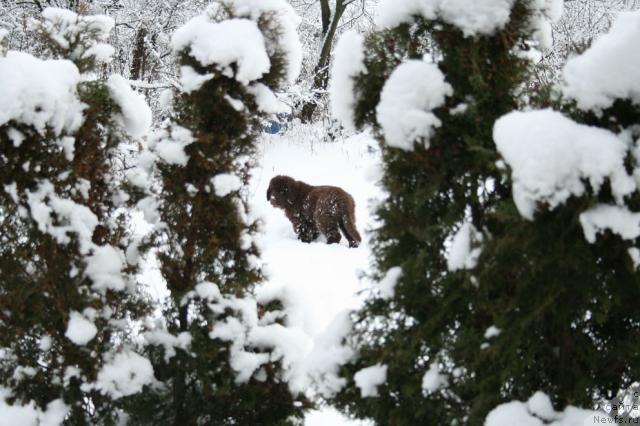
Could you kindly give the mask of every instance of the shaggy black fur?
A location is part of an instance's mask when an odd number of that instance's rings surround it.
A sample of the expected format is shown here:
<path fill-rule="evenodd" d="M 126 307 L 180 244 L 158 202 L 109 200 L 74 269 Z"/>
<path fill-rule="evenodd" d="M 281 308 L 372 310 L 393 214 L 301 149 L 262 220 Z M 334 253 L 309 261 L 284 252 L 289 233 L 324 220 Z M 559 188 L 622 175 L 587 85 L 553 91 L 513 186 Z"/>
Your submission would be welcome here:
<path fill-rule="evenodd" d="M 358 247 L 361 241 L 361 237 L 355 225 L 355 203 L 351 195 L 339 187 L 329 186 L 313 186 L 284 175 L 280 175 L 271 179 L 267 193 L 267 200 L 275 207 L 283 209 L 287 217 L 291 222 L 299 239 L 304 242 L 310 242 L 314 240 L 322 233 L 326 238 L 328 244 L 339 243 L 341 239 L 341 230 L 348 241 L 350 247 Z"/>

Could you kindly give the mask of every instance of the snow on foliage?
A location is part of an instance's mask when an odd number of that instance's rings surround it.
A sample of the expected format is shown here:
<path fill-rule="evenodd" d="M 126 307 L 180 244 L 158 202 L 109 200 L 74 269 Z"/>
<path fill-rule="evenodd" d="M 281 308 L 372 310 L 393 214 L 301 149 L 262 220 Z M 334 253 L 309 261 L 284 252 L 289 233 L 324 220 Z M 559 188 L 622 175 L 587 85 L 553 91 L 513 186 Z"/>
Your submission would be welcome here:
<path fill-rule="evenodd" d="M 94 229 L 98 225 L 98 220 L 94 213 L 87 207 L 71 200 L 62 198 L 57 195 L 50 181 L 42 181 L 36 190 L 27 194 L 27 202 L 31 216 L 36 223 L 40 232 L 46 233 L 54 237 L 59 244 L 68 244 L 71 240 L 69 234 L 72 233 L 76 235 L 79 241 L 81 254 L 87 253 L 93 244 L 91 240 Z"/>
<path fill-rule="evenodd" d="M 448 380 L 447 376 L 440 373 L 439 368 L 438 362 L 433 362 L 430 366 L 429 370 L 424 374 L 422 381 L 422 390 L 425 395 L 431 394 L 439 389 L 448 385 Z"/>
<path fill-rule="evenodd" d="M 354 96 L 355 86 L 354 77 L 366 71 L 364 64 L 364 37 L 360 34 L 354 31 L 347 31 L 341 37 L 335 47 L 334 52 L 333 64 L 329 86 L 331 113 L 334 118 L 340 121 L 344 128 L 348 130 L 355 130 L 354 117 L 354 112 L 355 100 Z"/>
<path fill-rule="evenodd" d="M 395 287 L 398 281 L 402 276 L 403 272 L 401 267 L 391 267 L 386 273 L 382 280 L 377 283 L 377 286 L 380 292 L 380 296 L 384 299 L 389 299 L 394 297 L 395 291 Z"/>
<path fill-rule="evenodd" d="M 184 151 L 184 148 L 195 141 L 191 131 L 188 129 L 173 123 L 170 127 L 161 129 L 154 132 L 149 141 L 149 148 L 163 161 L 170 164 L 186 166 L 188 161 L 188 157 Z M 145 177 L 149 174 L 143 169 L 138 171 L 137 175 L 142 177 L 144 183 L 149 180 Z"/>
<path fill-rule="evenodd" d="M 85 274 L 93 281 L 92 288 L 97 291 L 104 294 L 108 290 L 120 291 L 125 289 L 125 283 L 123 277 L 123 270 L 125 267 L 125 258 L 121 250 L 109 245 L 94 247 L 92 254 L 86 257 L 86 267 Z"/>
<path fill-rule="evenodd" d="M 484 336 L 485 339 L 488 339 L 499 336 L 501 334 L 502 330 L 493 325 L 486 329 Z"/>
<path fill-rule="evenodd" d="M 294 176 L 311 183 L 348 186 L 356 201 L 356 215 L 362 227 L 373 226 L 373 213 L 368 207 L 368 200 L 382 196 L 381 188 L 366 178 L 366 170 L 373 164 L 380 165 L 379 146 L 368 134 L 362 134 L 328 144 L 319 142 L 326 132 L 321 121 L 307 125 L 295 126 L 282 135 L 264 135 L 259 147 L 260 166 L 253 174 L 248 191 L 251 196 L 251 212 L 264 222 L 263 232 L 255 238 L 265 264 L 263 271 L 269 279 L 257 288 L 258 302 L 263 305 L 270 300 L 281 300 L 282 323 L 288 328 L 296 330 L 295 338 L 301 341 L 294 347 L 305 349 L 291 356 L 287 362 L 289 367 L 285 375 L 293 392 L 303 392 L 311 397 L 319 395 L 330 399 L 347 385 L 347 380 L 341 376 L 342 367 L 357 357 L 348 338 L 353 325 L 349 313 L 360 305 L 366 286 L 376 285 L 361 277 L 363 271 L 368 267 L 370 250 L 366 233 L 362 244 L 358 250 L 349 249 L 345 243 L 328 245 L 320 241 L 302 245 L 296 238 L 290 223 L 281 210 L 272 208 L 265 196 L 271 176 L 279 174 Z M 329 164 L 335 173 L 330 176 L 325 172 Z M 313 150 L 309 149 L 309 142 L 313 142 Z M 305 277 L 303 286 L 299 279 Z"/>
<path fill-rule="evenodd" d="M 193 67 L 186 65 L 180 66 L 180 83 L 182 87 L 182 91 L 187 94 L 200 89 L 202 85 L 213 77 L 212 73 L 202 74 L 198 73 Z"/>
<path fill-rule="evenodd" d="M 381 27 L 394 27 L 404 23 L 413 22 L 415 16 L 419 16 L 429 20 L 441 19 L 445 22 L 455 26 L 462 31 L 465 36 L 490 35 L 495 31 L 504 27 L 509 20 L 511 9 L 515 0 L 406 0 L 400 2 L 396 0 L 380 0 L 376 24 Z"/>
<path fill-rule="evenodd" d="M 143 95 L 132 90 L 130 85 L 122 76 L 116 75 L 111 75 L 106 83 L 112 98 L 120 108 L 120 115 L 118 116 L 126 131 L 133 137 L 141 137 L 147 134 L 152 124 L 152 113 Z"/>
<path fill-rule="evenodd" d="M 65 334 L 67 338 L 77 345 L 85 345 L 94 338 L 97 333 L 96 325 L 77 311 L 70 312 L 69 320 Z"/>
<path fill-rule="evenodd" d="M 296 29 L 299 19 L 290 5 L 282 0 L 225 0 L 212 4 L 203 14 L 192 19 L 174 33 L 171 42 L 172 49 L 177 52 L 185 50 L 203 65 L 216 65 L 224 75 L 229 75 L 245 85 L 260 79 L 265 74 L 271 69 L 270 56 L 279 52 L 284 55 L 286 62 L 286 77 L 289 82 L 294 82 L 300 71 L 302 55 Z M 260 29 L 257 23 L 264 15 L 270 20 L 268 28 Z M 223 10 L 229 10 L 231 16 L 224 16 Z"/>
<path fill-rule="evenodd" d="M 191 334 L 188 332 L 182 332 L 177 335 L 174 335 L 162 329 L 155 329 L 144 334 L 145 343 L 161 346 L 164 348 L 164 358 L 167 363 L 172 357 L 176 355 L 176 348 L 187 350 L 191 344 L 192 338 Z"/>
<path fill-rule="evenodd" d="M 363 398 L 379 396 L 378 387 L 386 382 L 388 365 L 376 364 L 372 366 L 364 368 L 355 373 L 354 376 L 355 385 L 360 389 L 361 395 Z"/>
<path fill-rule="evenodd" d="M 585 238 L 591 243 L 595 243 L 597 234 L 608 230 L 619 235 L 624 239 L 628 240 L 632 240 L 640 237 L 640 213 L 631 212 L 627 207 L 614 205 L 599 204 L 580 214 L 579 218 L 584 232 Z"/>
<path fill-rule="evenodd" d="M 640 105 L 640 87 L 637 83 L 640 79 L 640 52 L 637 47 L 637 42 L 640 38 L 640 11 L 625 13 L 620 13 L 612 25 L 610 31 L 595 41 L 584 53 L 569 60 L 564 68 L 563 74 L 564 78 L 563 92 L 565 96 L 576 100 L 579 107 L 586 110 L 598 110 L 612 106 L 616 99 L 628 99 L 635 103 Z"/>
<path fill-rule="evenodd" d="M 464 223 L 453 237 L 450 249 L 447 255 L 447 266 L 450 271 L 454 271 L 466 269 L 473 269 L 477 265 L 478 259 L 482 251 L 482 247 L 483 235 L 470 223 Z"/>
<path fill-rule="evenodd" d="M 70 409 L 70 407 L 66 405 L 62 399 L 57 399 L 48 403 L 44 411 L 36 407 L 35 403 L 32 401 L 26 404 L 19 405 L 15 404 L 10 405 L 5 401 L 12 396 L 9 390 L 0 386 L 0 426 L 57 426 L 62 424 Z"/>
<path fill-rule="evenodd" d="M 78 98 L 76 87 L 80 81 L 80 73 L 72 62 L 65 60 L 41 60 L 25 53 L 11 51 L 4 57 L 0 57 L 0 91 L 3 95 L 0 99 L 0 126 L 12 120 L 32 126 L 42 135 L 48 129 L 57 135 L 63 132 L 72 132 L 78 129 L 83 122 L 83 110 L 85 106 Z"/>
<path fill-rule="evenodd" d="M 435 64 L 417 60 L 409 60 L 398 66 L 392 73 L 382 89 L 379 103 L 376 109 L 377 119 L 381 127 L 387 145 L 409 151 L 413 149 L 415 143 L 422 141 L 425 147 L 429 148 L 429 140 L 435 128 L 440 126 L 441 122 L 432 111 L 444 104 L 445 97 L 453 95 L 453 89 L 445 80 L 444 75 Z"/>
<path fill-rule="evenodd" d="M 488 415 L 484 424 L 486 426 L 584 426 L 612 423 L 614 419 L 609 417 L 604 413 L 581 409 L 571 406 L 566 407 L 563 412 L 556 412 L 553 408 L 550 398 L 545 393 L 538 391 L 527 402 L 515 401 L 508 402 L 500 405 L 491 411 Z"/>
<path fill-rule="evenodd" d="M 270 88 L 264 84 L 257 82 L 250 85 L 246 90 L 255 97 L 255 101 L 259 110 L 268 114 L 287 113 L 291 111 L 290 107 L 278 99 Z"/>
<path fill-rule="evenodd" d="M 237 176 L 232 174 L 225 173 L 214 176 L 211 180 L 215 194 L 219 197 L 223 197 L 233 192 L 239 191 L 242 187 L 242 183 L 241 179 Z"/>
<path fill-rule="evenodd" d="M 356 357 L 355 350 L 344 343 L 344 339 L 348 336 L 353 326 L 348 309 L 337 315 L 324 331 L 318 335 L 314 342 L 312 350 L 305 357 L 302 367 L 302 372 L 307 377 L 298 378 L 300 384 L 294 383 L 294 390 L 302 391 L 309 386 L 307 379 L 311 381 L 318 393 L 327 398 L 332 397 L 347 384 L 347 380 L 339 376 L 341 366 L 345 365 Z"/>
<path fill-rule="evenodd" d="M 346 384 L 346 379 L 339 377 L 340 367 L 354 358 L 354 351 L 342 342 L 352 326 L 348 311 L 341 312 L 315 340 L 311 341 L 306 333 L 290 317 L 296 314 L 291 310 L 296 303 L 283 287 L 268 284 L 260 288 L 255 297 L 239 298 L 223 295 L 214 283 L 204 282 L 197 285 L 194 291 L 187 294 L 187 298 L 199 297 L 206 302 L 209 309 L 213 315 L 233 314 L 224 316 L 214 322 L 208 337 L 232 343 L 229 355 L 230 365 L 236 373 L 236 383 L 247 383 L 253 376 L 258 380 L 262 373 L 262 367 L 271 362 L 281 362 L 283 370 L 283 378 L 293 393 L 308 392 L 313 384 L 315 391 L 327 397 L 334 395 Z M 258 316 L 258 303 L 264 306 L 277 299 L 284 305 L 282 310 L 270 310 Z M 173 344 L 174 340 L 162 335 L 151 335 L 152 340 L 158 338 L 168 344 Z"/>
<path fill-rule="evenodd" d="M 153 367 L 148 359 L 133 352 L 127 351 L 117 353 L 110 362 L 104 365 L 98 373 L 96 382 L 92 386 L 115 399 L 134 394 L 140 392 L 144 386 L 152 383 L 154 379 Z"/>
<path fill-rule="evenodd" d="M 227 0 L 221 2 L 231 8 L 233 15 L 243 17 L 248 17 L 257 22 L 261 16 L 266 15 L 273 21 L 269 30 L 276 30 L 266 40 L 267 50 L 270 54 L 276 51 L 280 51 L 284 54 L 286 61 L 286 77 L 289 84 L 293 84 L 297 78 L 300 72 L 302 61 L 302 46 L 299 40 L 297 29 L 301 21 L 292 6 L 286 0 Z M 270 39 L 274 36 L 273 40 Z"/>
<path fill-rule="evenodd" d="M 521 215 L 526 218 L 532 220 L 539 203 L 545 203 L 552 209 L 563 203 L 571 196 L 582 196 L 585 192 L 585 179 L 596 193 L 607 178 L 611 183 L 612 193 L 618 202 L 622 202 L 623 197 L 633 192 L 637 188 L 634 179 L 626 173 L 623 162 L 628 149 L 623 141 L 614 134 L 606 130 L 575 123 L 558 112 L 549 109 L 527 112 L 511 112 L 495 122 L 493 137 L 499 151 L 512 170 L 514 200 Z"/>
<path fill-rule="evenodd" d="M 91 57 L 100 62 L 106 62 L 110 60 L 115 50 L 112 46 L 103 42 L 107 40 L 115 24 L 114 20 L 108 16 L 100 15 L 83 16 L 66 9 L 47 7 L 42 13 L 43 21 L 38 21 L 31 23 L 35 28 L 43 32 L 61 48 L 69 51 L 71 60 L 84 59 Z"/>
<path fill-rule="evenodd" d="M 189 54 L 205 66 L 215 64 L 220 67 L 222 73 L 234 73 L 230 65 L 237 64 L 235 79 L 246 85 L 260 78 L 270 70 L 270 62 L 266 50 L 264 38 L 256 22 L 245 19 L 231 19 L 220 22 L 211 22 L 208 16 L 201 15 L 194 18 L 175 32 L 172 38 L 172 46 L 175 51 L 188 50 Z"/>
<path fill-rule="evenodd" d="M 231 342 L 229 357 L 230 365 L 236 373 L 236 383 L 246 383 L 258 370 L 261 366 L 271 361 L 269 352 L 258 352 L 246 349 L 250 344 L 250 336 L 259 325 L 257 305 L 255 299 L 247 298 L 237 298 L 233 296 L 227 296 L 215 291 L 207 290 L 204 298 L 209 301 L 208 306 L 212 313 L 219 315 L 230 311 L 235 315 L 228 315 L 214 323 L 213 328 L 209 333 L 209 338 Z M 194 297 L 194 293 L 188 297 Z M 266 344 L 263 340 L 262 345 Z"/>

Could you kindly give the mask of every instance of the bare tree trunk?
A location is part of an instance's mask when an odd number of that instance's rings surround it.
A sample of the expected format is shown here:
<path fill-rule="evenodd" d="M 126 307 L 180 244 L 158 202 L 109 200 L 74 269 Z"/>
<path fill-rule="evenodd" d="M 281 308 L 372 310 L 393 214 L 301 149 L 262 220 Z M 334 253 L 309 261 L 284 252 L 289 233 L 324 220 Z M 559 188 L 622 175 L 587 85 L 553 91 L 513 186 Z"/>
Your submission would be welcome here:
<path fill-rule="evenodd" d="M 331 15 L 331 12 L 329 4 L 329 0 L 320 0 L 321 12 L 322 28 L 322 32 L 323 36 L 326 36 L 327 31 L 329 27 Z"/>
<path fill-rule="evenodd" d="M 314 80 L 312 88 L 315 92 L 326 90 L 328 85 L 330 56 L 338 24 L 347 6 L 354 1 L 344 0 L 336 0 L 336 6 L 332 17 L 329 23 L 330 12 L 328 0 L 321 0 L 321 6 L 323 30 L 324 39 L 318 62 L 314 70 Z M 300 119 L 304 122 L 310 122 L 317 105 L 316 99 L 311 99 L 304 104 L 300 114 Z"/>
<path fill-rule="evenodd" d="M 130 73 L 130 78 L 133 80 L 139 80 L 143 78 L 145 69 L 146 57 L 145 41 L 147 34 L 147 30 L 143 25 L 137 32 L 135 45 L 133 53 L 132 63 Z"/>

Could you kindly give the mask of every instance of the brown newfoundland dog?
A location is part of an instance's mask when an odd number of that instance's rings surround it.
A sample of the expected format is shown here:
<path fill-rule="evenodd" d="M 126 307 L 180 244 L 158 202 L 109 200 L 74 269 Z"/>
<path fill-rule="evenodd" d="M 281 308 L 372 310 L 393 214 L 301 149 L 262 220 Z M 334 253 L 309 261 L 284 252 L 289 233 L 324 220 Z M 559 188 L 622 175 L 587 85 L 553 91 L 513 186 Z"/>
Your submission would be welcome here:
<path fill-rule="evenodd" d="M 267 192 L 267 200 L 275 207 L 282 208 L 290 221 L 299 240 L 306 242 L 314 241 L 321 232 L 326 238 L 328 244 L 339 243 L 341 239 L 341 230 L 349 243 L 349 247 L 357 247 L 361 241 L 361 237 L 355 225 L 355 203 L 351 195 L 339 187 L 329 186 L 313 186 L 284 175 L 279 175 L 271 179 Z"/>

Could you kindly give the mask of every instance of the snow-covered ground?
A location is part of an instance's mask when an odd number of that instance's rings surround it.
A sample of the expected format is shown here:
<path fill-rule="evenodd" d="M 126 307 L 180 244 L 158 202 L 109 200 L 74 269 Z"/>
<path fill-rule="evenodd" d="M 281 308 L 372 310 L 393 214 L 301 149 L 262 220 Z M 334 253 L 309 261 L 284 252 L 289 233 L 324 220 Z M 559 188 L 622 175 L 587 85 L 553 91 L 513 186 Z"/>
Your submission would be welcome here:
<path fill-rule="evenodd" d="M 290 302 L 288 312 L 288 326 L 299 328 L 307 337 L 309 350 L 336 317 L 346 310 L 358 307 L 363 296 L 358 294 L 370 285 L 362 275 L 368 268 L 370 260 L 369 229 L 373 227 L 375 220 L 370 209 L 371 201 L 381 196 L 381 190 L 376 184 L 380 160 L 377 144 L 368 136 L 362 134 L 333 142 L 322 142 L 322 127 L 316 126 L 297 126 L 282 134 L 264 136 L 260 142 L 259 165 L 254 172 L 250 188 L 250 201 L 253 212 L 263 218 L 263 234 L 261 240 L 262 257 L 268 278 L 264 286 L 284 288 Z M 354 197 L 356 204 L 356 219 L 358 228 L 364 239 L 359 248 L 350 250 L 344 237 L 339 245 L 328 245 L 321 241 L 306 244 L 297 240 L 291 225 L 282 211 L 271 206 L 266 199 L 266 192 L 270 179 L 279 174 L 285 174 L 313 185 L 334 185 L 342 187 Z M 333 409 L 327 408 L 308 414 L 306 426 L 336 425 L 365 425 L 361 422 L 350 422 Z"/>
<path fill-rule="evenodd" d="M 313 131 L 307 136 L 293 132 L 263 138 L 260 145 L 260 166 L 254 171 L 250 192 L 251 211 L 263 218 L 263 234 L 261 240 L 262 257 L 269 284 L 286 285 L 288 294 L 293 296 L 299 306 L 297 321 L 309 335 L 314 336 L 325 328 L 337 314 L 344 310 L 358 306 L 357 292 L 366 285 L 359 277 L 368 268 L 369 256 L 369 236 L 365 230 L 371 227 L 373 219 L 368 206 L 369 200 L 379 194 L 378 187 L 366 178 L 378 159 L 375 142 L 365 135 L 357 135 L 346 140 L 327 143 L 312 139 Z M 308 244 L 298 241 L 291 225 L 282 211 L 271 206 L 265 197 L 270 178 L 280 174 L 284 174 L 313 185 L 333 185 L 342 187 L 354 197 L 356 204 L 356 223 L 364 240 L 358 249 L 350 249 L 344 237 L 339 245 L 327 245 L 322 236 L 315 242 Z"/>
<path fill-rule="evenodd" d="M 320 122 L 312 125 L 297 125 L 284 132 L 274 135 L 264 134 L 258 144 L 258 163 L 253 171 L 248 194 L 252 216 L 260 218 L 262 222 L 262 232 L 258 239 L 262 255 L 263 269 L 268 279 L 257 288 L 257 293 L 274 291 L 286 297 L 287 326 L 294 331 L 290 340 L 288 354 L 293 382 L 303 388 L 307 383 L 309 370 L 315 368 L 318 362 L 330 364 L 333 348 L 326 350 L 327 336 L 335 335 L 336 324 L 347 311 L 358 307 L 363 297 L 362 292 L 371 285 L 363 275 L 368 268 L 370 260 L 369 230 L 376 225 L 371 206 L 383 194 L 377 183 L 381 161 L 377 143 L 369 136 L 361 134 L 331 142 L 323 141 L 325 131 Z M 266 192 L 270 179 L 279 174 L 285 174 L 313 185 L 339 185 L 352 195 L 356 203 L 356 223 L 363 240 L 358 248 L 350 249 L 345 238 L 338 245 L 328 245 L 321 239 L 308 245 L 298 241 L 291 225 L 282 211 L 271 206 L 266 199 Z M 334 409 L 328 407 L 308 413 L 305 426 L 366 426 L 367 422 L 349 421 Z M 152 296 L 158 300 L 164 299 L 168 293 L 158 269 L 152 258 L 145 266 L 141 279 L 147 283 Z M 149 230 L 147 226 L 139 224 L 141 234 Z"/>

